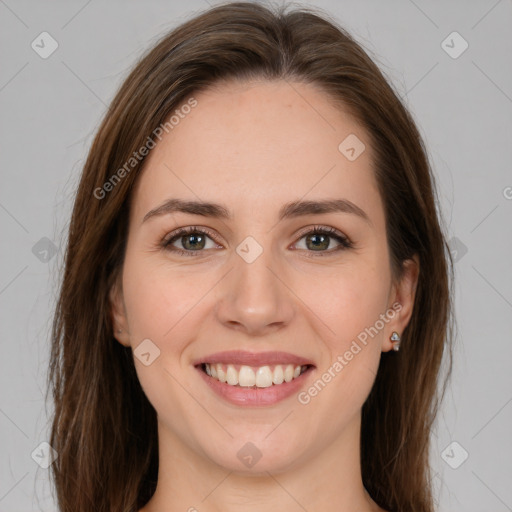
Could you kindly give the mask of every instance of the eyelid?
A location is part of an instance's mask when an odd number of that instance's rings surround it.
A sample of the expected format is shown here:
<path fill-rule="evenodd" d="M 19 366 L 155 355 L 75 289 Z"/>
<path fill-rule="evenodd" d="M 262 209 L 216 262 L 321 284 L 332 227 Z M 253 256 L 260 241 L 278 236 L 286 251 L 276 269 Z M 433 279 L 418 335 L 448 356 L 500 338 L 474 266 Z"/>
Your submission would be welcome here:
<path fill-rule="evenodd" d="M 315 225 L 313 226 L 308 226 L 300 230 L 295 236 L 297 240 L 293 245 L 299 242 L 304 236 L 318 234 L 326 235 L 330 238 L 337 240 L 339 245 L 338 247 L 324 251 L 314 251 L 302 250 L 309 257 L 319 257 L 331 255 L 343 250 L 354 248 L 354 245 L 350 238 L 340 231 L 333 227 L 320 225 Z"/>
<path fill-rule="evenodd" d="M 164 249 L 168 248 L 171 244 L 174 239 L 179 239 L 180 237 L 195 233 L 205 234 L 215 242 L 215 243 L 220 245 L 216 239 L 218 235 L 208 228 L 201 226 L 185 226 L 187 227 L 178 228 L 165 236 L 162 240 L 161 245 Z M 175 252 L 183 251 L 184 252 L 191 253 L 195 251 L 186 251 L 175 248 Z M 201 252 L 200 250 L 195 252 Z"/>
<path fill-rule="evenodd" d="M 337 239 L 340 246 L 336 248 L 325 251 L 309 251 L 305 250 L 306 253 L 310 253 L 309 256 L 313 257 L 332 254 L 341 250 L 346 249 L 353 248 L 353 243 L 346 235 L 331 226 L 315 225 L 310 225 L 301 229 L 294 235 L 295 241 L 292 245 L 298 243 L 304 236 L 317 233 L 326 235 L 331 238 Z M 219 245 L 216 239 L 217 234 L 212 231 L 208 228 L 200 226 L 188 226 L 177 229 L 165 236 L 160 245 L 164 249 L 177 254 L 185 254 L 188 256 L 193 256 L 198 255 L 206 250 L 193 251 L 176 248 L 170 249 L 172 242 L 178 239 L 182 236 L 197 233 L 206 235 Z"/>
<path fill-rule="evenodd" d="M 345 234 L 333 227 L 324 225 L 310 225 L 303 228 L 296 233 L 295 237 L 301 238 L 306 235 L 311 233 L 320 232 L 328 234 L 332 236 L 337 236 L 350 243 L 350 240 Z"/>
<path fill-rule="evenodd" d="M 169 233 L 165 236 L 163 242 L 167 242 L 180 235 L 190 234 L 198 232 L 199 233 L 204 233 L 214 239 L 217 235 L 212 231 L 208 228 L 202 226 L 198 226 L 194 225 L 195 226 L 189 226 L 178 228 L 173 231 Z"/>

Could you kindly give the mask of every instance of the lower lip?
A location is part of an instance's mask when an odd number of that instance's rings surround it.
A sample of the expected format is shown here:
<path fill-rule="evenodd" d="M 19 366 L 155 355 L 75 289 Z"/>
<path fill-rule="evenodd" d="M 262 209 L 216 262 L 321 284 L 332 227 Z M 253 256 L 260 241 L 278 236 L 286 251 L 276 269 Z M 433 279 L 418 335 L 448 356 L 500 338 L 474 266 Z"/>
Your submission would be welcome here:
<path fill-rule="evenodd" d="M 264 388 L 232 386 L 207 375 L 200 367 L 196 368 L 210 388 L 227 401 L 235 405 L 248 406 L 265 406 L 275 404 L 299 392 L 312 372 L 315 367 L 310 367 L 298 377 L 289 382 L 284 382 L 278 385 L 274 385 Z"/>

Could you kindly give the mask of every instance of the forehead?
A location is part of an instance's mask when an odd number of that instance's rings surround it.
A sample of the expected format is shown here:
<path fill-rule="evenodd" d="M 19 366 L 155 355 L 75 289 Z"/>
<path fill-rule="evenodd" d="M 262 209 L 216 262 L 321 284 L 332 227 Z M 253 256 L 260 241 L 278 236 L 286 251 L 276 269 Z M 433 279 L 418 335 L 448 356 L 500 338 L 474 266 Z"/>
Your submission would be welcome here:
<path fill-rule="evenodd" d="M 312 85 L 283 81 L 263 81 L 222 83 L 193 95 L 198 104 L 174 119 L 173 127 L 150 152 L 136 187 L 134 204 L 137 217 L 169 197 L 222 201 L 237 210 L 267 211 L 274 208 L 276 212 L 283 203 L 300 198 L 310 199 L 346 197 L 363 208 L 370 208 L 372 201 L 379 200 L 371 160 L 371 149 L 366 131 L 354 118 L 335 105 L 325 93 Z M 355 147 L 357 159 L 347 158 L 346 145 Z"/>

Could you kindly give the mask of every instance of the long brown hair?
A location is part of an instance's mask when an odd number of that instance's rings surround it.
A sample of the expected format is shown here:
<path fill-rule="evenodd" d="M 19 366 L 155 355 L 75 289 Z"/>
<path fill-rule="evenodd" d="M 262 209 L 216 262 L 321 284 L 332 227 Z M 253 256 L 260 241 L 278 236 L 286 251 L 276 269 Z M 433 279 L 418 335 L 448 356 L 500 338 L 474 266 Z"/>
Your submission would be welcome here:
<path fill-rule="evenodd" d="M 361 456 L 363 483 L 374 501 L 388 511 L 432 512 L 434 508 L 428 459 L 430 432 L 444 387 L 438 385 L 443 352 L 451 369 L 451 257 L 440 225 L 435 185 L 424 144 L 412 118 L 389 83 L 362 47 L 342 27 L 309 9 L 272 9 L 253 3 L 231 3 L 212 8 L 173 30 L 142 58 L 119 89 L 95 137 L 79 183 L 70 224 L 63 279 L 53 324 L 49 384 L 55 408 L 50 443 L 59 454 L 51 469 L 61 512 L 129 512 L 143 507 L 155 491 L 158 471 L 157 416 L 138 382 L 131 351 L 114 340 L 108 293 L 122 270 L 132 189 L 145 161 L 127 169 L 126 163 L 187 98 L 221 80 L 258 78 L 313 83 L 355 116 L 369 134 L 374 154 L 374 169 L 384 205 L 393 276 L 399 279 L 403 261 L 417 254 L 421 265 L 412 317 L 402 336 L 401 352 L 383 354 L 374 386 L 362 409 Z"/>

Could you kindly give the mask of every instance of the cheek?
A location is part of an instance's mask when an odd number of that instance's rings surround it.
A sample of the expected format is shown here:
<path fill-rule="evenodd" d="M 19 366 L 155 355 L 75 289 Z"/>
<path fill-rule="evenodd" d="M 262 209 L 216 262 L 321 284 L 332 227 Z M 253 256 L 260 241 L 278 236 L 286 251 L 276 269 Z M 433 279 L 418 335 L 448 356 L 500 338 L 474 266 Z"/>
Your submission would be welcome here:
<path fill-rule="evenodd" d="M 373 325 L 385 311 L 390 289 L 390 273 L 384 266 L 361 263 L 332 269 L 328 272 L 322 272 L 306 280 L 302 279 L 297 282 L 298 296 L 307 297 L 306 303 L 311 304 L 313 310 L 327 327 L 326 332 L 332 349 L 343 350 L 347 344 L 361 332 Z"/>
<path fill-rule="evenodd" d="M 325 408 L 325 415 L 333 404 L 344 404 L 339 410 L 344 412 L 333 424 L 342 423 L 344 414 L 355 413 L 362 405 L 371 390 L 379 365 L 386 324 L 382 319 L 382 314 L 387 320 L 386 311 L 391 280 L 389 271 L 383 263 L 378 264 L 366 262 L 362 259 L 356 264 L 339 268 L 330 275 L 318 276 L 315 287 L 309 287 L 309 298 L 314 310 L 325 326 L 322 337 L 324 348 L 329 355 L 318 370 L 318 377 L 321 382 L 304 397 L 304 403 L 321 392 L 323 398 L 315 401 L 320 409 Z"/>
<path fill-rule="evenodd" d="M 190 280 L 174 271 L 171 276 L 168 270 L 160 264 L 155 264 L 143 255 L 126 257 L 123 273 L 123 291 L 134 359 L 138 379 L 148 399 L 159 414 L 167 415 L 169 410 L 174 412 L 172 418 L 166 418 L 166 424 L 172 425 L 185 439 L 189 434 L 186 420 L 190 415 L 190 410 L 193 406 L 182 386 L 184 377 L 181 357 L 190 339 L 194 337 L 194 330 L 198 323 L 194 321 L 194 316 L 200 309 L 197 303 L 203 293 L 200 280 L 194 280 L 195 287 L 192 293 Z M 144 340 L 149 340 L 155 345 L 150 345 L 151 361 L 147 366 L 137 356 L 137 347 Z"/>
<path fill-rule="evenodd" d="M 327 327 L 321 331 L 326 334 L 322 337 L 323 348 L 329 356 L 322 359 L 322 366 L 318 368 L 316 378 L 312 383 L 298 398 L 305 411 L 315 411 L 313 416 L 326 419 L 323 423 L 325 438 L 335 438 L 344 425 L 348 424 L 359 412 L 371 390 L 379 367 L 385 324 L 381 319 L 385 314 L 389 289 L 388 275 L 382 269 L 366 267 L 360 271 L 354 268 L 346 272 L 339 272 L 336 279 L 326 280 L 311 299 L 315 311 Z"/>
<path fill-rule="evenodd" d="M 151 393 L 151 389 L 174 384 L 168 374 L 177 375 L 191 370 L 188 359 L 192 342 L 200 337 L 200 331 L 206 317 L 211 309 L 212 292 L 218 279 L 217 275 L 213 272 L 186 273 L 168 262 L 159 260 L 152 255 L 132 253 L 126 257 L 123 273 L 123 290 L 132 348 L 137 356 L 137 346 L 144 340 L 148 339 L 157 346 L 158 357 L 153 365 L 146 367 L 135 358 L 136 369 L 142 385 Z M 153 367 L 160 369 L 158 373 L 152 371 Z"/>
<path fill-rule="evenodd" d="M 126 258 L 123 274 L 123 290 L 130 331 L 135 341 L 140 337 L 154 339 L 156 343 L 164 345 L 170 337 L 176 339 L 175 332 L 179 329 L 183 319 L 192 312 L 200 297 L 204 292 L 200 291 L 209 284 L 204 280 L 194 279 L 171 268 L 166 268 L 165 263 L 152 261 L 151 257 L 139 256 Z"/>

